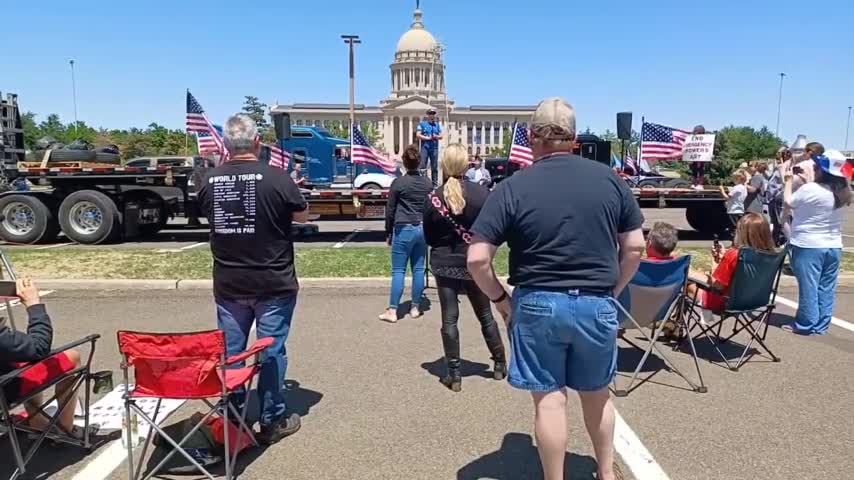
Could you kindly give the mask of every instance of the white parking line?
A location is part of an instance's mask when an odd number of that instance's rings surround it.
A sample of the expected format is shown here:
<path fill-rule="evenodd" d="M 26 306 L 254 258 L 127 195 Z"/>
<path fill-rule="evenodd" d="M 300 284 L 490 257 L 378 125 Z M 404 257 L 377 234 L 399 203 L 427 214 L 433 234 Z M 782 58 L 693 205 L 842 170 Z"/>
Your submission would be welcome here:
<path fill-rule="evenodd" d="M 54 290 L 39 290 L 39 296 L 42 297 L 46 296 L 54 292 Z M 12 307 L 18 306 L 21 302 L 17 299 L 13 299 L 9 301 L 8 305 Z M 0 305 L 0 311 L 4 310 L 7 308 L 5 300 Z"/>
<path fill-rule="evenodd" d="M 182 247 L 179 249 L 182 251 L 193 249 L 201 246 L 208 245 L 208 242 L 200 242 L 198 243 Z"/>
<path fill-rule="evenodd" d="M 35 250 L 41 250 L 57 248 L 63 247 L 76 244 L 73 242 L 69 242 L 65 243 L 62 243 L 49 245 L 45 245 L 37 247 L 35 247 Z"/>
<path fill-rule="evenodd" d="M 619 413 L 615 411 L 615 435 L 614 442 L 616 451 L 637 480 L 669 480 L 668 476 L 659 465 Z"/>
<path fill-rule="evenodd" d="M 362 231 L 362 229 L 361 228 L 357 228 L 352 232 L 340 242 L 336 243 L 332 248 L 339 249 L 343 247 Z"/>
<path fill-rule="evenodd" d="M 854 324 L 843 320 L 836 317 L 832 317 L 831 323 L 841 328 L 854 332 Z M 777 296 L 776 298 L 777 302 L 790 308 L 797 310 L 799 306 L 797 302 L 787 299 L 783 297 Z"/>

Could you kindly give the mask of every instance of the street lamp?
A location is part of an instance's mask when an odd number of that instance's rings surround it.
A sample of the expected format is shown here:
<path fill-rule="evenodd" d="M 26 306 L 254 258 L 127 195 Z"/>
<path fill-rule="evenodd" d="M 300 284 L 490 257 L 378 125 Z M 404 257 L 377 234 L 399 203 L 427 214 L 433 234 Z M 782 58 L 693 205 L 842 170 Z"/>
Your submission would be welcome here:
<path fill-rule="evenodd" d="M 74 122 L 75 134 L 77 133 L 78 129 L 77 107 L 76 94 L 76 86 L 74 66 L 75 62 L 73 59 L 69 60 L 71 73 L 72 87 L 73 102 L 74 112 Z"/>
<path fill-rule="evenodd" d="M 845 150 L 849 149 L 848 148 L 849 133 L 851 120 L 852 110 L 852 106 L 848 106 L 848 113 L 846 130 L 845 141 Z"/>
<path fill-rule="evenodd" d="M 781 112 L 783 81 L 786 74 L 781 72 L 779 73 L 780 79 L 778 102 L 777 120 L 776 124 L 775 135 L 779 138 L 779 133 Z"/>
<path fill-rule="evenodd" d="M 353 133 L 355 124 L 355 68 L 354 55 L 355 45 L 362 43 L 358 35 L 340 35 L 345 43 L 349 45 L 349 97 L 350 119 L 349 135 L 350 141 L 350 157 L 352 162 Z M 351 164 L 351 187 L 354 183 L 355 169 Z"/>

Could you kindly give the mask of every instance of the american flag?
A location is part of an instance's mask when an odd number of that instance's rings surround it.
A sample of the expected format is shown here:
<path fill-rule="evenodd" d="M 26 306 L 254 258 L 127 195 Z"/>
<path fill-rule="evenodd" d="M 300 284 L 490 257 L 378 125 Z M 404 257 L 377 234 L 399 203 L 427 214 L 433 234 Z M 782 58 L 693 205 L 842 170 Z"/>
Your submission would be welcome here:
<path fill-rule="evenodd" d="M 660 160 L 667 160 L 681 158 L 683 154 L 683 147 L 687 137 L 690 132 L 666 126 L 644 122 L 642 128 L 640 161 L 645 161 L 654 162 Z"/>
<path fill-rule="evenodd" d="M 526 167 L 532 165 L 534 159 L 528 138 L 526 127 L 518 125 L 514 127 L 514 133 L 508 161 L 516 163 L 523 167 Z"/>
<path fill-rule="evenodd" d="M 635 175 L 639 174 L 636 163 L 629 152 L 626 152 L 626 156 L 624 172 L 631 175 Z"/>
<path fill-rule="evenodd" d="M 352 128 L 352 149 L 351 156 L 353 164 L 371 165 L 381 168 L 384 172 L 390 175 L 394 175 L 397 170 L 396 164 L 381 153 L 372 148 L 363 133 L 359 130 L 358 126 L 354 124 Z"/>
<path fill-rule="evenodd" d="M 278 144 L 263 144 L 270 149 L 270 153 L 269 166 L 275 167 L 287 170 L 289 168 L 289 164 L 292 157 L 291 153 L 282 149 Z"/>
<path fill-rule="evenodd" d="M 221 136 L 219 132 L 209 120 L 198 101 L 187 90 L 186 105 L 186 128 L 188 132 L 197 133 L 197 139 L 201 156 L 221 154 L 221 161 L 225 161 L 228 157 L 228 153 L 225 147 Z"/>

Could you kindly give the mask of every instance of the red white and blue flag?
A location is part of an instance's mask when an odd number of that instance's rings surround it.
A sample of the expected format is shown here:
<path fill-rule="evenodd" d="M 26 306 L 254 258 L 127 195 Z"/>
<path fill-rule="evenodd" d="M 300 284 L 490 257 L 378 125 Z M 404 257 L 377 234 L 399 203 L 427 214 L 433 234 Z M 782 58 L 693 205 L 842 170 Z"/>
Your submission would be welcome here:
<path fill-rule="evenodd" d="M 509 157 L 510 162 L 516 163 L 522 167 L 527 167 L 533 164 L 533 153 L 529 142 L 527 128 L 523 126 L 517 125 L 514 128 L 513 137 Z"/>
<path fill-rule="evenodd" d="M 201 156 L 207 156 L 219 154 L 222 162 L 228 159 L 228 153 L 220 133 L 209 120 L 200 104 L 191 93 L 187 90 L 186 103 L 186 131 L 197 135 L 197 140 Z"/>
<path fill-rule="evenodd" d="M 278 143 L 275 144 L 263 144 L 270 149 L 270 155 L 269 164 L 270 166 L 287 170 L 292 156 L 289 151 L 283 150 Z"/>
<path fill-rule="evenodd" d="M 641 140 L 641 151 L 639 155 L 639 161 L 653 163 L 657 161 L 665 160 L 682 159 L 684 144 L 690 132 L 662 125 L 644 122 L 642 127 Z"/>
<path fill-rule="evenodd" d="M 395 175 L 397 171 L 397 165 L 391 160 L 384 155 L 373 148 L 359 129 L 357 125 L 353 125 L 352 132 L 352 148 L 351 157 L 353 164 L 367 165 L 381 168 L 387 175 Z"/>

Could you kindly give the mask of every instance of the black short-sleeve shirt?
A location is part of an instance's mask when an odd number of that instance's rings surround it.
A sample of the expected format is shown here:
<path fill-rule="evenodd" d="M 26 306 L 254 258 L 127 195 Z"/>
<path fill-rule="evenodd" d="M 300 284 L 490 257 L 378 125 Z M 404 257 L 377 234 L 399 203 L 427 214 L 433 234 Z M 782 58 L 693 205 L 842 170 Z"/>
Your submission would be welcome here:
<path fill-rule="evenodd" d="M 210 170 L 199 193 L 201 207 L 211 226 L 211 248 L 214 259 L 213 275 L 215 296 L 226 299 L 271 299 L 295 295 L 299 288 L 294 265 L 294 251 L 291 236 L 293 213 L 304 211 L 308 206 L 298 187 L 285 171 L 254 161 L 232 161 Z"/>
<path fill-rule="evenodd" d="M 472 229 L 474 234 L 497 246 L 507 242 L 510 248 L 510 282 L 513 286 L 577 289 L 607 293 L 616 286 L 619 276 L 618 235 L 641 228 L 644 218 L 629 186 L 606 165 L 574 155 L 561 155 L 544 159 L 504 180 L 488 199 Z"/>

